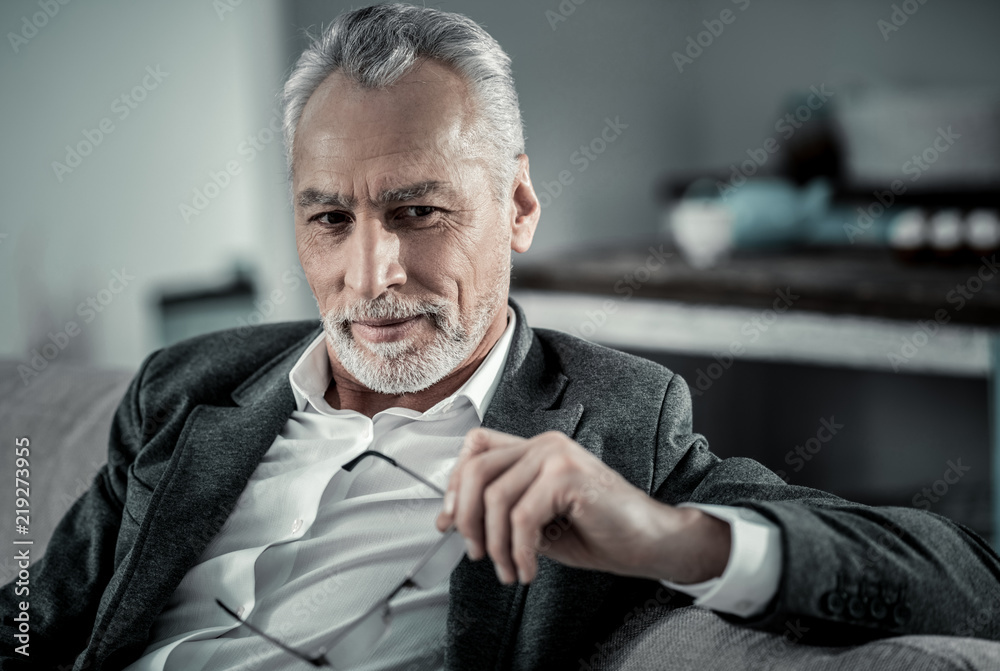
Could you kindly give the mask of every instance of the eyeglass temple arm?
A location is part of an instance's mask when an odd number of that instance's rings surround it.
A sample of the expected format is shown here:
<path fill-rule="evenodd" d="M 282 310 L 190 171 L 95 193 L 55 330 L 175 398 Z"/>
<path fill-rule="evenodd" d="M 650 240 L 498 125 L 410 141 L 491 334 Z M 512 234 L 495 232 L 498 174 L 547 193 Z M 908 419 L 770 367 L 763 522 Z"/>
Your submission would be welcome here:
<path fill-rule="evenodd" d="M 367 457 L 371 456 L 379 458 L 384 460 L 408 474 L 429 487 L 439 494 L 443 496 L 445 492 L 440 488 L 422 476 L 399 463 L 391 457 L 376 451 L 367 450 L 342 466 L 343 469 L 349 472 Z"/>
<path fill-rule="evenodd" d="M 315 667 L 330 667 L 330 663 L 323 654 L 315 657 L 310 657 L 299 651 L 284 644 L 248 622 L 241 617 L 217 598 L 215 600 L 220 607 L 242 624 L 258 635 L 290 654 L 306 662 Z"/>

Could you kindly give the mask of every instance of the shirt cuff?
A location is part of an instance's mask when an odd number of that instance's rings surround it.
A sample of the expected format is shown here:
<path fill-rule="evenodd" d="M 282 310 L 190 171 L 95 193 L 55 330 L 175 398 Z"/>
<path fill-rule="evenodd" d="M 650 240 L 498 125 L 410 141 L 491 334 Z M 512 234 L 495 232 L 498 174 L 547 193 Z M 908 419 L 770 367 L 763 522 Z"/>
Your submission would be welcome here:
<path fill-rule="evenodd" d="M 744 617 L 750 617 L 763 611 L 777 591 L 782 571 L 781 528 L 755 511 L 745 508 L 684 502 L 677 507 L 694 507 L 712 516 L 729 522 L 731 531 L 731 550 L 726 567 L 722 575 L 700 583 L 682 584 L 661 580 L 662 585 L 696 597 L 695 605 Z"/>

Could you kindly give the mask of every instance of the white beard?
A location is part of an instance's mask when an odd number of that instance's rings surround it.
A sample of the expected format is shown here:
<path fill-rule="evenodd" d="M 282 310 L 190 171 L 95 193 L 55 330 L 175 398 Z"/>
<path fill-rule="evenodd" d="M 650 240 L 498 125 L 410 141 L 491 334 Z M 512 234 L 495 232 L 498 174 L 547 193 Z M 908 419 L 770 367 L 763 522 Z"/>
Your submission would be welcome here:
<path fill-rule="evenodd" d="M 410 301 L 390 292 L 370 301 L 365 301 L 341 310 L 330 310 L 321 318 L 327 341 L 346 370 L 365 386 L 378 393 L 396 395 L 423 390 L 444 378 L 469 357 L 482 340 L 504 298 L 504 285 L 497 282 L 495 291 L 482 297 L 470 318 L 471 323 L 468 329 L 460 321 L 457 305 L 444 300 L 430 301 Z M 436 330 L 434 341 L 421 349 L 407 339 L 391 342 L 375 343 L 355 340 L 351 328 L 351 322 L 362 320 L 403 319 L 418 315 L 427 315 Z"/>

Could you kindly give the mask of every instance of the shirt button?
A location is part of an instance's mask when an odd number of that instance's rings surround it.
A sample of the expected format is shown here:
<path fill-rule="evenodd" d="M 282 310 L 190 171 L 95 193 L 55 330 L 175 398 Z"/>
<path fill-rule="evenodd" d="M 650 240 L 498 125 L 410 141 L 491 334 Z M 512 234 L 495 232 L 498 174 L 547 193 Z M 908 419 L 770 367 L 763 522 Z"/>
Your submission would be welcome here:
<path fill-rule="evenodd" d="M 297 533 L 301 528 L 304 521 L 300 518 L 293 521 L 291 533 Z"/>
<path fill-rule="evenodd" d="M 245 606 L 240 606 L 237 610 L 236 612 L 237 616 L 242 618 L 246 610 Z"/>

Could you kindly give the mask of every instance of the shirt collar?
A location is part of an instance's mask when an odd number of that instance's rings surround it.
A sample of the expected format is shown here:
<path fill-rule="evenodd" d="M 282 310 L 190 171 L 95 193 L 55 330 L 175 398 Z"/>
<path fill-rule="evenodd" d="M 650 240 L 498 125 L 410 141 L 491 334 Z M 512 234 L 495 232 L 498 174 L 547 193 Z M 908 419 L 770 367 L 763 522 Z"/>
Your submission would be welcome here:
<path fill-rule="evenodd" d="M 470 378 L 455 392 L 422 414 L 430 415 L 450 409 L 456 400 L 463 397 L 470 401 L 481 421 L 499 384 L 502 371 L 511 345 L 516 319 L 514 311 L 508 306 L 507 310 L 508 322 L 504 332 Z M 306 348 L 289 373 L 289 379 L 298 411 L 304 411 L 310 404 L 318 412 L 329 414 L 330 408 L 324 397 L 332 379 L 329 356 L 325 344 L 325 333 L 320 333 Z"/>

